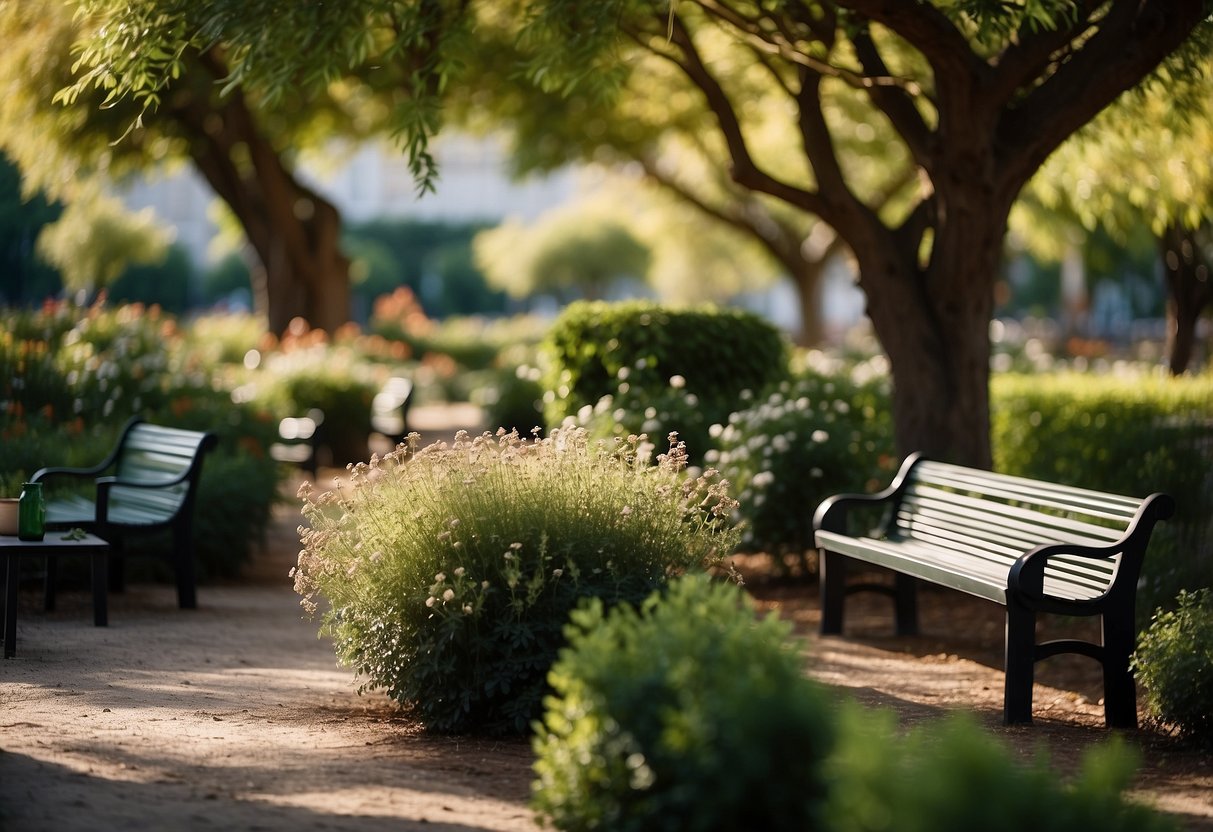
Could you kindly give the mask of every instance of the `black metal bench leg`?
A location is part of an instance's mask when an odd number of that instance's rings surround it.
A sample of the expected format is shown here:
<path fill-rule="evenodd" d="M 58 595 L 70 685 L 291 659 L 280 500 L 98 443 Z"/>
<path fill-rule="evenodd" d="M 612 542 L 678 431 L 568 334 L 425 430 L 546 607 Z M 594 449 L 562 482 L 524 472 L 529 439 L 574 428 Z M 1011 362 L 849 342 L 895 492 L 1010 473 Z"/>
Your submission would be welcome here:
<path fill-rule="evenodd" d="M 846 557 L 822 550 L 820 554 L 820 592 L 822 615 L 820 629 L 821 635 L 837 635 L 842 633 L 846 590 Z"/>
<path fill-rule="evenodd" d="M 917 579 L 903 574 L 895 573 L 894 593 L 896 633 L 902 636 L 912 636 L 918 634 Z"/>
<path fill-rule="evenodd" d="M 1104 681 L 1105 715 L 1107 726 L 1111 728 L 1125 728 L 1132 729 L 1137 727 L 1136 685 L 1130 667 L 1130 658 L 1134 648 L 1135 636 L 1131 615 L 1126 619 L 1121 616 L 1110 617 L 1105 615 L 1102 622 L 1104 651 L 1102 660 Z"/>
<path fill-rule="evenodd" d="M 1032 722 L 1032 707 L 1036 634 L 1035 629 L 1036 618 L 1035 613 L 1011 597 L 1008 601 L 1006 614 L 1005 659 L 1004 724 L 1026 724 Z"/>

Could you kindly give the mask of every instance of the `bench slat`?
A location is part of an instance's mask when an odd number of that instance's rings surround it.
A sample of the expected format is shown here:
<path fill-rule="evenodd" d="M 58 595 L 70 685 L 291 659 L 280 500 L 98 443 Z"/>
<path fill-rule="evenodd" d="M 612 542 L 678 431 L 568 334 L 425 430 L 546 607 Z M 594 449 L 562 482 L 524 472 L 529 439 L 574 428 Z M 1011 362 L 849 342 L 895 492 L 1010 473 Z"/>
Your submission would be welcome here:
<path fill-rule="evenodd" d="M 984 517 L 1006 528 L 1031 529 L 1049 529 L 1049 534 L 1064 535 L 1068 542 L 1109 542 L 1121 538 L 1128 524 L 1128 520 L 1117 518 L 1115 526 L 1101 525 L 1071 516 L 1061 516 L 1021 505 L 1012 505 L 978 497 L 953 493 L 929 487 L 919 481 L 908 489 L 905 499 L 907 503 L 929 506 L 954 514 Z"/>
<path fill-rule="evenodd" d="M 941 463 L 924 461 L 914 468 L 916 480 L 963 489 L 1010 501 L 1030 502 L 1038 506 L 1082 513 L 1090 516 L 1127 523 L 1137 513 L 1142 501 L 1136 498 L 977 470 Z"/>

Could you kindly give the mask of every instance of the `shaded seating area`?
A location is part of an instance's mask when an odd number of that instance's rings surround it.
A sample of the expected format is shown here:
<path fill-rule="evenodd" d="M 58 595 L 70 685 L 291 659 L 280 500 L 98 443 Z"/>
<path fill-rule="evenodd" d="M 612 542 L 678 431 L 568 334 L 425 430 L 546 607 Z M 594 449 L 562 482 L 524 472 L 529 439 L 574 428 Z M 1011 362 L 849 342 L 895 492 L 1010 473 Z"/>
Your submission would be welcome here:
<path fill-rule="evenodd" d="M 1137 726 L 1136 690 L 1130 663 L 1136 638 L 1135 599 L 1143 561 L 1154 524 L 1174 515 L 1174 499 L 1161 493 L 1139 499 L 936 462 L 915 453 L 906 459 L 890 488 L 874 495 L 839 495 L 826 500 L 817 508 L 814 523 L 821 560 L 821 633 L 841 634 L 847 594 L 872 589 L 893 596 L 897 634 L 917 634 L 917 582 L 922 581 L 965 592 L 1006 607 L 1004 723 L 1031 723 L 1034 662 L 1063 653 L 1077 653 L 1097 660 L 1103 668 L 1106 722 L 1111 728 Z M 1045 613 L 1067 616 L 1101 616 L 1102 644 L 1067 638 L 1037 644 L 1036 616 Z M 892 585 L 847 580 L 864 563 L 894 571 Z M 873 511 L 881 519 L 873 531 L 868 525 Z"/>
<path fill-rule="evenodd" d="M 193 532 L 194 509 L 204 456 L 218 444 L 214 433 L 179 429 L 148 423 L 136 418 L 126 423 L 112 452 L 96 466 L 85 468 L 47 467 L 36 472 L 30 481 L 43 483 L 47 501 L 46 528 L 50 531 L 80 529 L 104 540 L 110 545 L 109 587 L 120 591 L 124 585 L 123 557 L 129 553 L 131 540 L 166 533 L 172 541 L 167 548 L 156 546 L 151 552 L 170 561 L 175 574 L 179 608 L 196 608 L 196 587 Z M 58 572 L 56 559 L 47 560 L 45 595 L 46 610 L 54 609 Z M 91 483 L 94 495 L 85 497 L 86 486 Z"/>

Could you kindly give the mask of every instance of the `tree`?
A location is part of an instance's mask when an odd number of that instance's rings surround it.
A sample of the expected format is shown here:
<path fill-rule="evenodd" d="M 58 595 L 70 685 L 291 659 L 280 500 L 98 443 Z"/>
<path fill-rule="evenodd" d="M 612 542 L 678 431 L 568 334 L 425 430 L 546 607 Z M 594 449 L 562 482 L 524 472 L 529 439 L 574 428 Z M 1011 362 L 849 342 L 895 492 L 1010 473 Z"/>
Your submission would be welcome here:
<path fill-rule="evenodd" d="M 86 195 L 79 194 L 70 202 L 57 222 L 45 229 L 38 239 L 37 250 L 44 260 L 58 269 L 67 288 L 93 290 L 104 288 L 112 283 L 131 265 L 146 265 L 162 262 L 167 253 L 171 235 L 169 231 L 158 225 L 152 212 L 146 209 L 137 213 L 126 212 L 115 198 L 92 190 Z"/>
<path fill-rule="evenodd" d="M 72 84 L 72 43 L 96 36 L 97 18 L 74 16 L 71 3 L 13 0 L 0 6 L 0 32 L 7 47 L 0 54 L 3 94 L 0 98 L 0 144 L 20 166 L 28 187 L 38 187 L 69 204 L 91 178 L 113 179 L 188 159 L 237 218 L 260 262 L 258 306 L 273 331 L 284 332 L 292 317 L 304 317 L 315 326 L 332 330 L 350 318 L 348 262 L 340 249 L 340 217 L 335 207 L 297 177 L 292 168 L 293 148 L 309 143 L 316 121 L 331 127 L 337 102 L 331 96 L 318 97 L 308 108 L 274 107 L 237 88 L 223 94 L 220 82 L 229 75 L 221 45 L 179 51 L 180 65 L 156 110 L 144 112 L 134 101 L 107 96 L 105 88 L 74 88 L 76 106 L 67 108 L 51 103 L 57 93 Z M 357 132 L 352 121 L 339 120 L 345 132 Z"/>
<path fill-rule="evenodd" d="M 613 283 L 627 278 L 646 280 L 651 257 L 649 249 L 638 240 L 627 219 L 617 208 L 591 200 L 569 207 L 563 206 L 546 213 L 528 227 L 517 221 L 508 221 L 494 229 L 482 232 L 474 239 L 473 248 L 476 263 L 491 284 L 517 299 L 540 293 L 555 294 L 566 298 L 572 295 L 594 300 L 603 299 Z"/>
<path fill-rule="evenodd" d="M 1175 376 L 1187 370 L 1195 345 L 1197 320 L 1206 309 L 1213 309 L 1213 132 L 1213 61 L 1203 54 L 1191 62 L 1187 72 L 1164 72 L 1123 98 L 1071 138 L 1048 161 L 1029 186 L 1035 202 L 1048 212 L 1046 221 L 1024 216 L 1019 222 L 1038 236 L 1052 237 L 1059 228 L 1103 229 L 1124 241 L 1144 226 L 1153 233 L 1167 284 L 1168 308 L 1168 364 Z"/>
<path fill-rule="evenodd" d="M 289 14 L 276 4 L 223 0 L 91 0 L 85 5 L 113 16 L 83 53 L 90 81 L 114 85 L 113 92 L 155 103 L 190 46 L 226 44 L 232 83 L 273 98 L 373 60 L 400 67 L 412 100 L 398 122 L 415 168 L 426 182 L 426 140 L 438 127 L 437 112 L 462 60 L 477 46 L 475 22 L 513 20 L 533 79 L 549 90 L 580 84 L 609 93 L 624 87 L 636 52 L 657 57 L 685 77 L 712 117 L 706 125 L 724 146 L 733 184 L 829 223 L 855 255 L 869 315 L 894 372 L 894 426 L 899 447 L 977 465 L 989 466 L 989 326 L 1009 213 L 1022 188 L 1058 146 L 1194 35 L 1207 45 L 1210 32 L 1206 0 L 1066 0 L 914 2 L 854 0 L 753 3 L 730 0 L 684 0 L 680 2 L 536 0 L 476 4 L 447 2 L 303 4 Z M 906 156 L 904 175 L 915 177 L 917 191 L 895 210 L 858 188 L 857 163 L 838 154 L 840 121 L 829 103 L 855 100 L 870 109 L 872 124 L 889 130 Z M 799 139 L 800 153 L 773 159 L 762 156 L 747 126 L 751 105 L 745 83 L 752 73 L 766 74 L 782 93 L 782 118 Z M 723 41 L 750 56 L 743 64 L 715 58 L 714 46 Z"/>

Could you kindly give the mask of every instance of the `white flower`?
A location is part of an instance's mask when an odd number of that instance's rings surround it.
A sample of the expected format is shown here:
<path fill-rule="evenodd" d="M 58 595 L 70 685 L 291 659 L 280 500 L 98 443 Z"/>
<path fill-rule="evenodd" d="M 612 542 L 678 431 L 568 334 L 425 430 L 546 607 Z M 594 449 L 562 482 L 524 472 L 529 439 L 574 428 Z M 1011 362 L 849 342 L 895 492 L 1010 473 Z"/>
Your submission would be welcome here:
<path fill-rule="evenodd" d="M 559 568 L 553 569 L 553 577 L 557 578 L 561 577 L 563 573 L 563 569 Z"/>
<path fill-rule="evenodd" d="M 465 573 L 466 570 L 462 567 L 457 567 L 454 571 L 454 575 L 457 577 L 462 577 Z"/>
<path fill-rule="evenodd" d="M 685 387 L 686 381 L 682 375 L 672 375 L 669 380 L 669 384 L 672 388 L 681 389 Z"/>
<path fill-rule="evenodd" d="M 819 429 L 813 432 L 811 436 L 812 441 L 819 444 L 827 442 L 829 438 L 829 434 L 825 430 Z"/>
<path fill-rule="evenodd" d="M 437 600 L 435 597 L 431 596 L 426 598 L 425 604 L 428 608 L 432 608 L 435 604 Z"/>
<path fill-rule="evenodd" d="M 440 572 L 435 575 L 435 582 L 441 583 L 446 580 L 446 576 L 444 572 Z"/>
<path fill-rule="evenodd" d="M 462 609 L 464 614 L 468 615 L 472 614 L 473 610 L 473 606 L 469 603 L 470 604 L 464 604 Z"/>
<path fill-rule="evenodd" d="M 443 592 L 442 598 L 444 602 L 448 602 L 454 599 L 455 595 L 454 591 L 449 588 Z"/>

